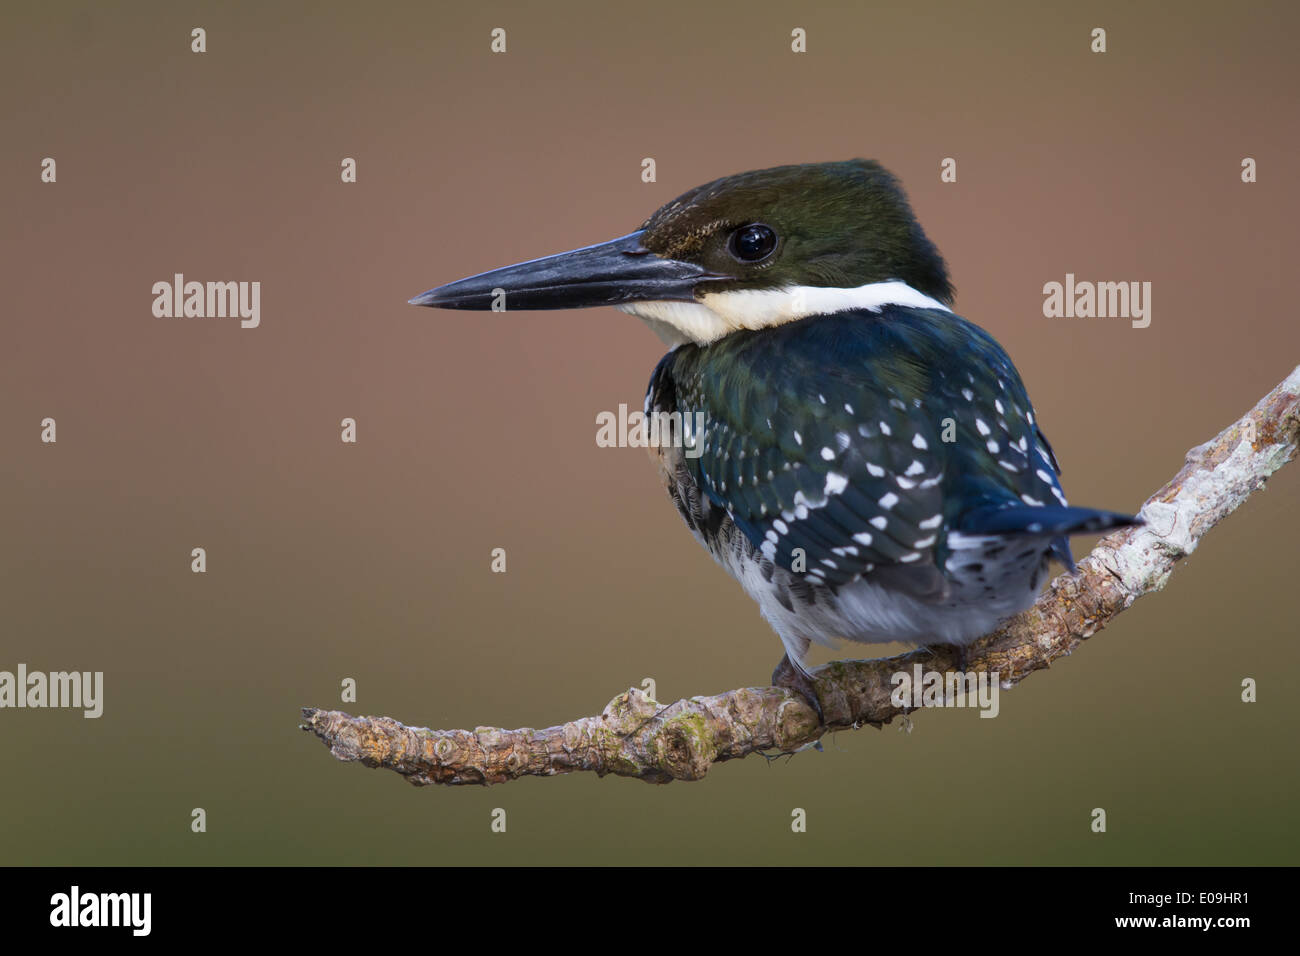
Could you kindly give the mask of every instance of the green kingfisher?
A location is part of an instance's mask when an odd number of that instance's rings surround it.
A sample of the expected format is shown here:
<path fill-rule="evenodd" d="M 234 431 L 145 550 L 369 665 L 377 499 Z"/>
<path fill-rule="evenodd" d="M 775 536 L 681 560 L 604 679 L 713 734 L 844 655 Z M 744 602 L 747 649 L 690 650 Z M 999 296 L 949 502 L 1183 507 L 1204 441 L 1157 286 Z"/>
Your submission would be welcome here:
<path fill-rule="evenodd" d="M 1060 469 L 1008 354 L 986 331 L 952 312 L 953 290 L 943 258 L 919 225 L 896 178 L 874 160 L 780 166 L 723 177 L 689 191 L 660 208 L 634 232 L 606 242 L 482 273 L 426 291 L 410 304 L 450 309 L 543 310 L 612 305 L 643 319 L 670 348 L 651 375 L 644 411 L 669 424 L 652 451 L 669 495 L 693 535 L 754 599 L 786 648 L 773 682 L 799 691 L 823 714 L 805 663 L 812 642 L 835 646 L 839 640 L 967 645 L 1033 603 L 1053 559 L 1074 570 L 1068 537 L 1140 523 L 1134 516 L 1068 505 L 1058 479 Z"/>

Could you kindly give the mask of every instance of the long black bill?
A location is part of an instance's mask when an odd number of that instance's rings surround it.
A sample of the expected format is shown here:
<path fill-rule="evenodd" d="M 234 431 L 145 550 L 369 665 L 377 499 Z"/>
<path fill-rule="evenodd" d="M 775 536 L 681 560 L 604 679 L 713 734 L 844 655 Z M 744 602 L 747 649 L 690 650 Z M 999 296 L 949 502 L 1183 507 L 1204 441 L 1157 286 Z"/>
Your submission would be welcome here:
<path fill-rule="evenodd" d="M 640 231 L 610 241 L 505 267 L 442 285 L 409 300 L 412 305 L 471 310 L 550 310 L 612 305 L 633 301 L 662 300 L 694 301 L 694 289 L 700 281 L 724 278 L 692 263 L 659 257 L 642 246 Z"/>

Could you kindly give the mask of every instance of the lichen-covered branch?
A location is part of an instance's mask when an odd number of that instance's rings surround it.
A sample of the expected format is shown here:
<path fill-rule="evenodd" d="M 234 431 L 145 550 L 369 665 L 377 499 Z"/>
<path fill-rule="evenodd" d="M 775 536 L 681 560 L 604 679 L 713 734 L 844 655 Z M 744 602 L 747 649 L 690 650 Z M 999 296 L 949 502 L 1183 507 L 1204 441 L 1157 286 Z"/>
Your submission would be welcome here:
<path fill-rule="evenodd" d="M 1194 550 L 1205 533 L 1234 510 L 1295 454 L 1300 440 L 1300 371 L 1299 367 L 1240 420 L 1189 453 L 1183 469 L 1141 507 L 1146 525 L 1107 536 L 1079 565 L 1079 574 L 1057 577 L 1035 605 L 965 651 L 943 646 L 882 660 L 834 662 L 814 672 L 826 719 L 823 725 L 802 697 L 777 687 L 751 687 L 662 705 L 633 688 L 615 697 L 600 714 L 544 729 L 433 730 L 406 726 L 390 718 L 353 717 L 341 712 L 304 708 L 305 729 L 316 734 L 338 759 L 394 770 L 415 784 L 490 784 L 528 775 L 543 776 L 580 771 L 636 777 L 653 783 L 701 779 L 713 764 L 754 753 L 793 752 L 814 743 L 831 729 L 885 724 L 904 711 L 891 703 L 891 675 L 923 661 L 926 669 L 996 672 L 1004 689 L 1071 651 L 1144 594 L 1163 588 L 1176 562 Z"/>

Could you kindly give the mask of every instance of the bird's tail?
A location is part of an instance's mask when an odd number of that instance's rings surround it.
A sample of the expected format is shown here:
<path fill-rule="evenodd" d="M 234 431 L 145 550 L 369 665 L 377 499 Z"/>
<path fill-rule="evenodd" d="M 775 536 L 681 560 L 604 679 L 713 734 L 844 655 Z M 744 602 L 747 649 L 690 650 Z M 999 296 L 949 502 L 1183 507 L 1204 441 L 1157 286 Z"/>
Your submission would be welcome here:
<path fill-rule="evenodd" d="M 1032 506 L 1015 504 L 1004 507 L 994 507 L 979 509 L 963 516 L 960 525 L 962 531 L 971 534 L 1006 534 L 1050 537 L 1107 532 L 1118 528 L 1144 524 L 1141 518 L 1126 514 L 1074 506 Z"/>
<path fill-rule="evenodd" d="M 960 523 L 962 531 L 967 534 L 1020 536 L 1051 539 L 1051 552 L 1069 571 L 1076 570 L 1068 542 L 1070 535 L 1103 533 L 1120 528 L 1145 524 L 1139 516 L 1074 506 L 1031 506 L 1016 504 L 1003 507 L 993 507 L 978 509 L 964 516 Z"/>

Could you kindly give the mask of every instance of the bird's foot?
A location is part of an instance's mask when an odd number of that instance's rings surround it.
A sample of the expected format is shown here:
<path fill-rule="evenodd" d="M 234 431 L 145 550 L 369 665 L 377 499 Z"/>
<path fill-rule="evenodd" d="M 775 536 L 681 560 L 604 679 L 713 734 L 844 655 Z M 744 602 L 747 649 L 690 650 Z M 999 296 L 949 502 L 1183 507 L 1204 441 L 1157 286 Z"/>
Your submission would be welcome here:
<path fill-rule="evenodd" d="M 815 683 L 807 672 L 800 666 L 792 661 L 787 653 L 772 673 L 772 685 L 794 691 L 804 698 L 816 714 L 820 723 L 825 724 L 824 712 L 817 692 Z"/>

